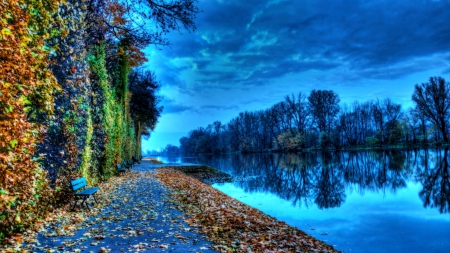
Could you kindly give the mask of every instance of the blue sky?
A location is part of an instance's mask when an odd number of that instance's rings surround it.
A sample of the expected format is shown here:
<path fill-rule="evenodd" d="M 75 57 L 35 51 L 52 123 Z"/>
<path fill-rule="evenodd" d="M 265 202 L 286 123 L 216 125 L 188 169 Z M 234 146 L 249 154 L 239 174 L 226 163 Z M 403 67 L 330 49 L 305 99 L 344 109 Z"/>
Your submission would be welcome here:
<path fill-rule="evenodd" d="M 450 81 L 450 1 L 412 0 L 275 0 L 271 1 L 251 0 L 199 0 L 198 5 L 203 12 L 198 14 L 196 19 L 197 29 L 193 32 L 173 32 L 167 35 L 172 45 L 168 47 L 159 48 L 151 46 L 145 50 L 149 62 L 144 67 L 154 71 L 162 85 L 160 93 L 164 98 L 162 103 L 164 110 L 157 126 L 150 139 L 144 141 L 143 150 L 162 148 L 168 144 L 179 145 L 179 139 L 190 131 L 218 120 L 225 123 L 242 111 L 265 109 L 282 100 L 284 96 L 300 92 L 307 94 L 313 89 L 334 90 L 340 97 L 342 103 L 388 97 L 407 108 L 412 105 L 411 98 L 415 84 L 425 82 L 432 76 L 441 76 Z"/>

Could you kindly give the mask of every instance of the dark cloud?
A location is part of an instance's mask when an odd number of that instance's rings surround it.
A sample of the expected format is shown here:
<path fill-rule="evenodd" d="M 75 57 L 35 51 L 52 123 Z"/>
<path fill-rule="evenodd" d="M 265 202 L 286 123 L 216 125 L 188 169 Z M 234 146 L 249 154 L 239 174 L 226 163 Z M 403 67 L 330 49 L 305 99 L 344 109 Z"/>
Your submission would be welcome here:
<path fill-rule="evenodd" d="M 198 84 L 200 84 L 201 85 L 197 85 L 199 89 L 206 88 L 217 88 L 225 90 L 233 89 L 234 88 L 232 84 L 235 83 L 240 80 L 238 73 L 234 72 L 220 71 L 203 71 L 202 73 L 202 77 L 198 78 Z M 227 86 L 220 85 L 224 83 L 230 84 Z"/>
<path fill-rule="evenodd" d="M 366 79 L 375 80 L 396 80 L 406 77 L 412 73 L 416 73 L 428 70 L 428 68 L 432 68 L 439 69 L 443 63 L 439 60 L 419 59 L 402 64 L 381 66 L 382 67 L 365 68 L 343 71 L 336 71 L 332 74 L 321 79 L 330 82 L 332 78 L 337 83 L 342 83 L 352 81 L 360 81 L 362 76 Z"/>
<path fill-rule="evenodd" d="M 333 68 L 339 65 L 338 64 L 318 61 L 307 62 L 291 60 L 287 60 L 282 62 L 277 65 L 255 71 L 248 79 L 254 80 L 257 79 L 268 79 L 280 77 L 287 74 L 294 73 L 302 72 L 315 69 L 318 70 L 325 70 Z"/>
<path fill-rule="evenodd" d="M 406 67 L 395 67 L 388 73 L 375 73 L 377 68 L 385 69 L 398 64 L 406 63 L 419 57 L 448 52 L 450 48 L 450 15 L 445 11 L 450 9 L 450 1 L 405 0 L 401 1 L 376 0 L 363 0 L 271 1 L 267 2 L 256 0 L 247 1 L 235 0 L 220 1 L 204 0 L 199 3 L 203 12 L 198 15 L 196 32 L 185 36 L 174 35 L 170 38 L 173 43 L 172 48 L 165 55 L 170 58 L 185 57 L 197 66 L 196 81 L 201 85 L 210 86 L 233 83 L 264 85 L 269 81 L 287 74 L 299 73 L 311 70 L 324 70 L 337 69 L 342 70 L 342 65 L 346 66 L 346 71 L 354 72 L 352 78 L 375 78 L 383 79 L 396 78 L 407 73 Z M 179 67 L 170 76 L 191 66 Z M 174 85 L 181 85 L 179 81 L 173 80 Z M 424 71 L 430 66 L 420 66 Z"/>
<path fill-rule="evenodd" d="M 276 44 L 267 48 L 277 56 L 281 58 L 290 56 L 294 54 L 302 54 L 302 57 L 318 57 L 333 60 L 341 58 L 352 63 L 354 68 L 377 66 L 395 63 L 407 60 L 411 58 L 449 50 L 450 26 L 444 25 L 450 21 L 450 16 L 441 10 L 450 8 L 449 2 L 397 1 L 331 1 L 298 1 L 294 3 L 284 1 L 264 12 L 251 24 L 254 32 L 266 30 L 274 36 L 279 36 Z"/>

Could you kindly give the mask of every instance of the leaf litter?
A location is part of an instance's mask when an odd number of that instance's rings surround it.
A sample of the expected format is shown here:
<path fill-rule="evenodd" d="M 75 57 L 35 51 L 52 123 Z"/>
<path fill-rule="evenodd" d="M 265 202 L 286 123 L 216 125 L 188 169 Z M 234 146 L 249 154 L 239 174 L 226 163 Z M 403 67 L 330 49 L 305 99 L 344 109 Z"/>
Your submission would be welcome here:
<path fill-rule="evenodd" d="M 339 252 L 329 245 L 311 236 L 296 228 L 290 226 L 226 195 L 204 183 L 198 180 L 188 176 L 175 167 L 173 168 L 162 168 L 157 170 L 156 177 L 167 186 L 173 189 L 172 193 L 172 199 L 179 209 L 186 213 L 190 217 L 186 221 L 193 227 L 201 228 L 201 232 L 207 235 L 210 240 L 216 244 L 211 247 L 220 252 L 334 252 Z"/>

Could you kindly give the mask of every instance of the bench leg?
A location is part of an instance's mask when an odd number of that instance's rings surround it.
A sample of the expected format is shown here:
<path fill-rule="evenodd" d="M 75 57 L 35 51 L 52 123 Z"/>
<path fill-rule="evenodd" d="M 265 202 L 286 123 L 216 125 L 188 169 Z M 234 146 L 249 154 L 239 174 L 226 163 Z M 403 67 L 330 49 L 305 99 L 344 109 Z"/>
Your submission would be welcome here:
<path fill-rule="evenodd" d="M 85 195 L 83 198 L 83 202 L 82 200 L 81 207 L 84 203 L 85 205 L 88 209 L 90 212 L 90 209 L 88 203 L 86 202 L 87 198 Z"/>
<path fill-rule="evenodd" d="M 71 211 L 74 211 L 78 203 L 79 200 L 82 200 L 80 204 L 77 206 L 81 206 L 82 207 L 83 205 L 86 206 L 89 211 L 91 211 L 89 206 L 88 199 L 91 195 L 84 195 L 82 196 L 77 196 L 75 200 L 74 204 L 71 209 Z M 98 202 L 95 197 L 95 195 L 92 195 L 96 203 L 98 204 Z"/>
<path fill-rule="evenodd" d="M 76 206 L 77 206 L 78 199 L 76 197 L 74 204 L 71 209 L 71 211 L 74 211 Z"/>

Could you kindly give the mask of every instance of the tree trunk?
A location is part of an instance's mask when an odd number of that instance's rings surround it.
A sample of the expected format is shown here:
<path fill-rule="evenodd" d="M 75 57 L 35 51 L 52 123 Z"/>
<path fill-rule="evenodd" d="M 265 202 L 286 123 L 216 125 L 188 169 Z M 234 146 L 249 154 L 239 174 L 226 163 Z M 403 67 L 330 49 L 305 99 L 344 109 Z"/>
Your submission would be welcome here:
<path fill-rule="evenodd" d="M 447 131 L 446 130 L 445 120 L 443 119 L 441 119 L 441 126 L 440 126 L 443 137 L 445 143 L 448 143 Z"/>

